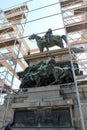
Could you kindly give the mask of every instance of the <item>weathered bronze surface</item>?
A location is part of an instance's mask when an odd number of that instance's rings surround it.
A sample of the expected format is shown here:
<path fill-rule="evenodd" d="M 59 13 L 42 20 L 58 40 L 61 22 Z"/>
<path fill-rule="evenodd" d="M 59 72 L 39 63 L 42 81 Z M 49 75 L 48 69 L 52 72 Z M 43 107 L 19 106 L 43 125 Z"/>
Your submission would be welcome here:
<path fill-rule="evenodd" d="M 73 82 L 73 78 L 72 69 L 70 64 L 65 64 L 63 65 L 56 63 L 54 55 L 53 57 L 52 55 L 50 61 L 47 62 L 47 63 L 43 60 L 36 64 L 26 68 L 24 71 L 19 74 L 19 78 L 21 78 L 21 82 L 22 80 L 20 87 L 21 88 L 37 87 L 42 86 L 52 85 L 53 83 L 53 85 L 56 84 L 69 83 Z M 80 75 L 80 70 L 79 72 L 78 64 L 74 63 L 75 71 L 76 75 Z"/>

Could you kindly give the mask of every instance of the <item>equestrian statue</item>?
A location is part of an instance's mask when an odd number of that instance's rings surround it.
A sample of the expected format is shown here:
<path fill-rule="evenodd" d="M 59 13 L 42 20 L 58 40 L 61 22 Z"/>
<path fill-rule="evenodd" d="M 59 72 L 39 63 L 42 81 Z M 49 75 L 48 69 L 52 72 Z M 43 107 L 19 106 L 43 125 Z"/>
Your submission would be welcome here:
<path fill-rule="evenodd" d="M 61 48 L 65 48 L 64 47 L 63 39 L 67 45 L 67 39 L 66 35 L 61 35 L 63 36 L 57 35 L 53 35 L 52 30 L 53 29 L 48 29 L 48 30 L 44 36 L 42 37 L 39 36 L 35 34 L 30 35 L 28 39 L 31 40 L 35 39 L 37 43 L 38 49 L 39 47 L 40 52 L 43 52 L 45 47 L 47 50 L 48 51 L 49 51 L 49 47 L 52 47 L 56 45 L 57 46 Z"/>

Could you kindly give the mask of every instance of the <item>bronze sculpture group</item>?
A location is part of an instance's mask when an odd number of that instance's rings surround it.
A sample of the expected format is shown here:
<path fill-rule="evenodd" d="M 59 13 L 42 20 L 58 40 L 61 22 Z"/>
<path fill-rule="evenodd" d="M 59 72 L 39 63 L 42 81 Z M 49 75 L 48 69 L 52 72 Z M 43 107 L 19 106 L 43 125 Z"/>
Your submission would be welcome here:
<path fill-rule="evenodd" d="M 49 51 L 49 47 L 52 47 L 56 45 L 57 46 L 61 48 L 64 48 L 64 44 L 63 40 L 64 40 L 66 44 L 67 42 L 67 40 L 66 35 L 61 35 L 63 36 L 57 35 L 53 35 L 52 33 L 52 29 L 48 29 L 48 30 L 44 36 L 42 37 L 39 36 L 35 34 L 30 35 L 29 40 L 31 40 L 35 39 L 37 43 L 38 49 L 39 47 L 40 52 L 43 52 L 45 47 L 47 50 L 48 51 Z"/>
<path fill-rule="evenodd" d="M 69 83 L 73 82 L 73 77 L 72 70 L 70 65 L 66 65 L 62 67 L 61 67 L 58 65 L 53 57 L 51 57 L 51 60 L 46 63 L 44 60 L 41 61 L 35 65 L 33 65 L 29 67 L 28 67 L 18 76 L 20 77 L 22 82 L 21 83 L 20 88 L 38 87 L 41 86 L 53 85 L 58 84 Z M 79 69 L 77 64 L 75 64 L 76 74 L 79 75 L 80 73 Z"/>

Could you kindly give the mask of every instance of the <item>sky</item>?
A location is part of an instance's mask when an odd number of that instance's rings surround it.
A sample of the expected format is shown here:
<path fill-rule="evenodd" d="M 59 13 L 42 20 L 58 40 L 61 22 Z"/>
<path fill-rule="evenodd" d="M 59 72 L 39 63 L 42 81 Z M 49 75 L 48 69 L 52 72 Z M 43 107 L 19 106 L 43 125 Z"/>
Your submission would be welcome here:
<path fill-rule="evenodd" d="M 1 0 L 0 3 L 0 9 L 4 10 L 3 11 L 8 9 L 13 8 L 16 6 L 19 6 L 23 4 L 23 3 L 27 3 L 27 7 L 28 6 L 30 12 L 28 13 L 27 22 L 25 27 L 24 34 L 23 34 L 25 37 L 30 35 L 34 33 L 38 33 L 45 32 L 50 28 L 53 30 L 60 28 L 64 27 L 63 26 L 63 22 L 62 17 L 60 14 L 60 6 L 58 2 L 58 0 L 32 0 L 29 2 L 30 1 L 20 0 Z M 29 46 L 32 50 L 32 48 L 37 48 L 37 44 L 36 43 L 34 39 L 34 41 L 30 41 L 26 38 L 27 41 Z M 62 30 L 53 31 L 53 34 L 62 35 L 66 32 L 65 31 L 64 29 L 60 29 Z M 41 7 L 43 7 L 49 5 L 51 5 L 51 3 L 52 5 L 53 3 L 54 5 L 44 8 L 34 11 L 30 11 Z M 48 16 L 52 15 L 54 16 L 51 17 L 45 18 L 43 19 L 37 20 L 34 19 L 37 19 Z M 45 35 L 43 34 L 45 33 L 41 34 L 41 36 Z M 33 21 L 34 20 L 36 21 L 32 22 L 30 21 Z M 14 84 L 16 83 L 15 81 Z M 56 3 L 55 5 L 54 2 L 55 3 Z M 57 14 L 55 15 L 53 14 Z"/>

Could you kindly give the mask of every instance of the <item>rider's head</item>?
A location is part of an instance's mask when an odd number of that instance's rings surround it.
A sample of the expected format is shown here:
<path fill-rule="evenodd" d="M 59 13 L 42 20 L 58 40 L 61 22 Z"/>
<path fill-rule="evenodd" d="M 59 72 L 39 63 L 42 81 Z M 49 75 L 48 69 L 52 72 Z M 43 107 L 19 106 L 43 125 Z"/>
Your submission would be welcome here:
<path fill-rule="evenodd" d="M 48 30 L 49 33 L 52 33 L 52 29 L 50 27 Z"/>

